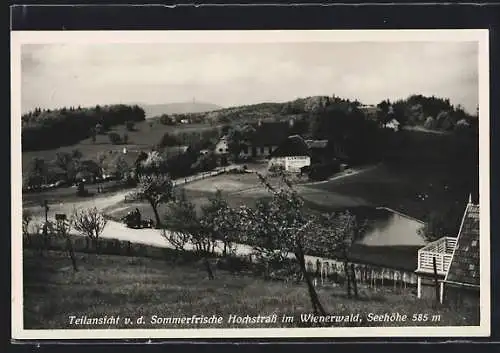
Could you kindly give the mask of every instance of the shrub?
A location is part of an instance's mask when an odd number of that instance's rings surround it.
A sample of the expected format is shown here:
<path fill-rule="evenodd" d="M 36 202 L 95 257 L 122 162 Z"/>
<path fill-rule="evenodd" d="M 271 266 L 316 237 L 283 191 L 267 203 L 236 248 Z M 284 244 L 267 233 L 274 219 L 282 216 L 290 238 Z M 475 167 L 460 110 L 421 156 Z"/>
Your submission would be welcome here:
<path fill-rule="evenodd" d="M 127 121 L 125 124 L 127 130 L 130 131 L 134 131 L 135 129 L 135 123 L 132 121 Z"/>
<path fill-rule="evenodd" d="M 122 140 L 120 135 L 119 134 L 114 132 L 110 132 L 109 134 L 108 132 L 108 137 L 111 143 L 115 145 L 120 144 Z"/>
<path fill-rule="evenodd" d="M 178 136 L 171 134 L 167 132 L 167 133 L 164 134 L 159 143 L 159 146 L 162 147 L 166 147 L 177 146 L 182 145 L 182 143 Z"/>

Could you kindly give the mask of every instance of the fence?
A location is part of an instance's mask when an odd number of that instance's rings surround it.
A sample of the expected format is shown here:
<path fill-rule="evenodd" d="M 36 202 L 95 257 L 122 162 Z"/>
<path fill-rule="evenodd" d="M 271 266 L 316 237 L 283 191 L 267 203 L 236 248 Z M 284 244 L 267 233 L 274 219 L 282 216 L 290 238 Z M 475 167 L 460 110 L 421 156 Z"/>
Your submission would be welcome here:
<path fill-rule="evenodd" d="M 173 180 L 173 186 L 178 186 L 186 184 L 192 182 L 205 179 L 211 177 L 217 176 L 231 171 L 232 170 L 236 170 L 240 168 L 236 167 L 232 167 L 228 168 L 224 167 L 220 169 L 213 171 L 199 173 L 195 175 L 186 177 L 184 178 L 180 178 Z M 130 203 L 139 201 L 136 195 L 126 195 L 123 202 Z"/>
<path fill-rule="evenodd" d="M 349 272 L 351 272 L 351 263 L 354 268 L 354 272 L 357 283 L 362 283 L 367 285 L 372 288 L 392 286 L 394 289 L 401 288 L 416 287 L 417 283 L 417 275 L 413 272 L 367 264 L 356 262 L 349 262 Z M 334 259 L 330 260 L 317 259 L 316 263 L 310 260 L 306 263 L 308 272 L 312 274 L 316 278 L 316 282 L 325 285 L 340 283 L 345 282 L 345 266 L 343 261 Z"/>

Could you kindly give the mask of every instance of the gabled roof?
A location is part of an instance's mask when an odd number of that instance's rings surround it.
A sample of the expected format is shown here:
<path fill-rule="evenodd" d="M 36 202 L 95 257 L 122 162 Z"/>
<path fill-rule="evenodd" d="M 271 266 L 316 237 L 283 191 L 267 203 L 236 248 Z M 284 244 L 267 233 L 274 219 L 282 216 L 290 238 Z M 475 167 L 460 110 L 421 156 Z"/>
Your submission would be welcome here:
<path fill-rule="evenodd" d="M 445 282 L 461 285 L 478 286 L 480 281 L 479 275 L 480 271 L 479 246 L 479 205 L 469 202 L 465 210 L 452 258 L 451 263 L 445 278 Z"/>
<path fill-rule="evenodd" d="M 255 131 L 253 135 L 252 140 L 250 141 L 253 146 L 277 146 L 282 142 L 289 136 L 290 130 L 290 126 L 288 122 L 264 122 L 260 124 L 253 124 Z"/>
<path fill-rule="evenodd" d="M 308 146 L 302 137 L 298 135 L 292 135 L 287 138 L 284 142 L 280 144 L 276 150 L 271 153 L 271 157 L 279 157 L 300 156 L 310 156 L 310 152 Z"/>

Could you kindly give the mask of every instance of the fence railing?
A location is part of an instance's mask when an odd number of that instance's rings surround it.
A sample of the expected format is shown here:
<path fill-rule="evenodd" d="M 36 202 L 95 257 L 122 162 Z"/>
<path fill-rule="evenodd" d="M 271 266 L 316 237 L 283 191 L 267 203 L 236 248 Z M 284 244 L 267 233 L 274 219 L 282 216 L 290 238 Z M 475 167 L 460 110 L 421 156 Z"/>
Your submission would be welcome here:
<path fill-rule="evenodd" d="M 418 251 L 418 260 L 417 271 L 420 272 L 434 273 L 434 258 L 436 261 L 436 272 L 440 275 L 445 275 L 451 263 L 454 248 L 456 244 L 456 238 L 448 237 L 443 237 L 429 244 Z"/>

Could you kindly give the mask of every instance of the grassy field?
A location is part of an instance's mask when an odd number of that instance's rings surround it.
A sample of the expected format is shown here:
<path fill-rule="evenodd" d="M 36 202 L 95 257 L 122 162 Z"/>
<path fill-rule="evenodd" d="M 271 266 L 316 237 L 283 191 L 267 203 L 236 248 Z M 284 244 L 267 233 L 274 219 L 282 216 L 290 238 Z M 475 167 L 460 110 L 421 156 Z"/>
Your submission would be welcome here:
<path fill-rule="evenodd" d="M 116 132 L 121 136 L 125 133 L 129 135 L 129 140 L 128 144 L 120 145 L 112 145 L 107 135 L 98 135 L 94 144 L 90 138 L 85 139 L 74 145 L 61 147 L 56 149 L 37 151 L 27 151 L 22 153 L 22 161 L 23 171 L 27 168 L 34 157 L 42 158 L 48 161 L 52 161 L 55 157 L 57 152 L 70 152 L 77 148 L 83 155 L 83 159 L 95 159 L 100 152 L 121 151 L 126 146 L 128 150 L 135 151 L 149 151 L 153 145 L 159 143 L 161 139 L 166 132 L 174 134 L 185 134 L 197 133 L 201 131 L 216 128 L 208 124 L 191 124 L 171 126 L 164 125 L 156 121 L 148 121 L 137 122 L 134 131 L 127 131 L 124 125 L 116 126 L 109 131 Z"/>
<path fill-rule="evenodd" d="M 152 324 L 151 319 L 154 314 L 163 317 L 175 316 L 210 315 L 223 316 L 224 324 L 198 327 L 300 327 L 300 314 L 311 313 L 309 298 L 304 284 L 288 283 L 277 281 L 265 281 L 250 275 L 234 274 L 216 269 L 215 280 L 208 280 L 204 270 L 199 262 L 175 264 L 173 259 L 157 260 L 145 258 L 77 253 L 79 272 L 73 272 L 67 254 L 53 251 L 42 257 L 30 250 L 24 250 L 24 329 L 101 328 L 125 328 L 123 318 L 127 316 L 133 318 L 144 316 L 145 322 L 140 328 L 173 328 L 178 326 Z M 347 299 L 344 288 L 324 285 L 318 287 L 319 296 L 327 312 L 338 315 L 360 314 L 362 323 L 334 325 L 380 326 L 381 323 L 369 322 L 366 317 L 370 313 L 377 314 L 396 313 L 409 315 L 407 322 L 385 322 L 383 326 L 450 325 L 478 325 L 478 308 L 466 307 L 460 309 L 444 306 L 433 308 L 433 303 L 415 298 L 414 289 L 383 289 L 375 290 L 360 286 L 360 297 L 356 299 Z M 294 322 L 256 325 L 228 324 L 228 315 L 268 315 L 273 314 L 294 316 Z M 90 317 L 119 316 L 123 319 L 116 325 L 71 325 L 69 315 Z M 426 314 L 437 319 L 432 322 L 415 322 L 411 320 L 413 314 Z M 182 327 L 197 327 L 186 325 Z"/>
<path fill-rule="evenodd" d="M 391 150 L 388 160 L 376 168 L 360 174 L 330 182 L 316 184 L 309 187 L 313 189 L 361 198 L 374 205 L 392 208 L 423 221 L 429 213 L 438 210 L 442 212 L 453 209 L 454 217 L 458 216 L 455 212 L 462 213 L 470 193 L 477 187 L 473 184 L 477 181 L 477 172 L 474 168 L 474 149 L 478 148 L 472 144 L 471 140 L 458 140 L 452 135 L 431 134 L 418 131 L 405 131 Z"/>

